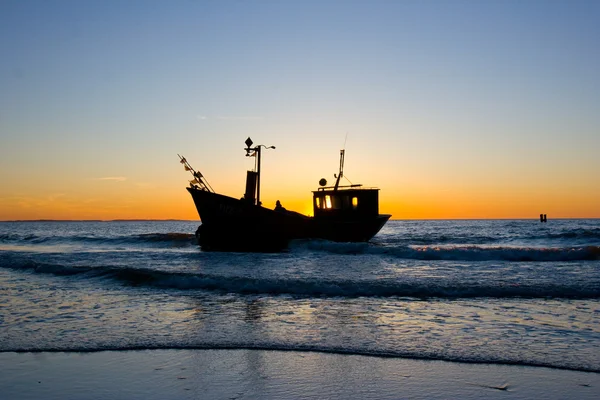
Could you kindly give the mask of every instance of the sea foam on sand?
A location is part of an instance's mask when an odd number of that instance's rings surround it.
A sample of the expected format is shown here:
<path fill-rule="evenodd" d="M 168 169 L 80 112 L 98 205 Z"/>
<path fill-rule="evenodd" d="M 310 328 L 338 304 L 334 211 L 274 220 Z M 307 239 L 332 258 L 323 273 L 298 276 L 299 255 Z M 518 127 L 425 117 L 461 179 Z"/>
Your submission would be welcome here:
<path fill-rule="evenodd" d="M 0 353 L 0 397 L 5 400 L 18 399 L 308 399 L 448 399 L 452 398 L 473 399 L 563 399 L 567 398 L 597 399 L 600 394 L 600 374 L 535 367 L 462 363 L 307 352 L 251 350 L 142 350 L 138 351 L 110 351 L 87 353 L 42 352 L 38 353 Z"/>

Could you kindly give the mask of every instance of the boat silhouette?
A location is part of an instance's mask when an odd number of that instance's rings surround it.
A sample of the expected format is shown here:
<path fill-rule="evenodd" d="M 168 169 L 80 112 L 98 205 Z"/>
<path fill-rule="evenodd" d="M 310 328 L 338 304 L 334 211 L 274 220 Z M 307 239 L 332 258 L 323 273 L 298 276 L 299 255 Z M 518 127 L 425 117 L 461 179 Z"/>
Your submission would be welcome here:
<path fill-rule="evenodd" d="M 286 248 L 292 239 L 321 239 L 339 242 L 366 242 L 378 233 L 392 215 L 379 213 L 379 188 L 365 188 L 358 184 L 343 186 L 339 184 L 343 174 L 345 150 L 340 150 L 340 165 L 334 186 L 328 186 L 325 179 L 319 180 L 320 187 L 313 192 L 313 217 L 283 208 L 278 200 L 275 209 L 263 208 L 260 198 L 260 177 L 261 149 L 275 149 L 275 146 L 254 145 L 249 137 L 246 141 L 246 157 L 256 157 L 255 170 L 247 171 L 245 195 L 240 199 L 216 193 L 202 174 L 194 169 L 183 156 L 179 155 L 180 161 L 193 177 L 187 190 L 191 195 L 202 223 L 196 232 L 196 238 L 203 251 L 277 252 Z"/>

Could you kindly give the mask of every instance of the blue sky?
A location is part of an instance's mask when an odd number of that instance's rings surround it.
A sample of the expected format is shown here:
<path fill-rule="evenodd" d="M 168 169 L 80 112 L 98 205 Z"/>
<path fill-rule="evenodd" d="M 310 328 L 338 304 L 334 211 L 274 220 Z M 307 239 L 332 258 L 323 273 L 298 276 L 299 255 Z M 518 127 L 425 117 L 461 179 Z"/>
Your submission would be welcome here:
<path fill-rule="evenodd" d="M 128 184 L 176 192 L 186 182 L 173 156 L 183 152 L 194 165 L 194 158 L 216 189 L 237 197 L 243 190 L 244 170 L 249 164 L 240 151 L 246 137 L 279 148 L 264 158 L 272 172 L 263 179 L 265 199 L 275 202 L 267 193 L 292 201 L 309 194 L 320 177 L 336 173 L 338 152 L 347 137 L 347 175 L 363 183 L 381 186 L 390 206 L 417 209 L 424 204 L 443 210 L 443 204 L 430 204 L 432 196 L 448 195 L 447 203 L 485 194 L 471 209 L 509 192 L 507 203 L 539 202 L 541 198 L 572 196 L 550 206 L 555 214 L 573 215 L 583 208 L 600 217 L 592 203 L 600 198 L 598 181 L 600 128 L 600 1 L 48 1 L 0 1 L 0 124 L 1 203 L 19 215 L 15 199 L 34 196 L 31 186 L 33 181 L 47 192 L 81 202 L 90 180 L 112 177 L 126 177 L 124 184 L 103 190 L 135 198 Z M 164 204 L 189 201 L 184 190 Z M 531 212 L 499 204 L 519 215 Z"/>

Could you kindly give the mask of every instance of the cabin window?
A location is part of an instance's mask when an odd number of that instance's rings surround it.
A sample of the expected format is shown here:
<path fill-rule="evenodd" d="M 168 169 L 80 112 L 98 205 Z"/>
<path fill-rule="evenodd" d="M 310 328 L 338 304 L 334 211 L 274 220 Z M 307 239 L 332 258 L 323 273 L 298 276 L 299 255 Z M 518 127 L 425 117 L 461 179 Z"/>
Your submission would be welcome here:
<path fill-rule="evenodd" d="M 331 197 L 330 195 L 326 195 L 325 198 L 325 208 L 330 209 L 332 208 L 332 204 Z"/>
<path fill-rule="evenodd" d="M 342 200 L 342 204 L 341 208 L 344 209 L 350 209 L 350 207 L 351 201 L 349 196 L 344 196 L 340 199 Z"/>
<path fill-rule="evenodd" d="M 321 199 L 320 197 L 316 197 L 315 199 L 316 205 L 317 208 L 321 208 Z"/>
<path fill-rule="evenodd" d="M 358 208 L 358 197 L 352 197 L 352 209 L 355 210 Z"/>

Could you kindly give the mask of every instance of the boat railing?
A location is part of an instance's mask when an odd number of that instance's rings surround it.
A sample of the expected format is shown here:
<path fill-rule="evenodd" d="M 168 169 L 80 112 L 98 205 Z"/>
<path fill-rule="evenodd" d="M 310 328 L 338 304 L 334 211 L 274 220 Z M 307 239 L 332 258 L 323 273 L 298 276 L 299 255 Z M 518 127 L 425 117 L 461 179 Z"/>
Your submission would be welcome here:
<path fill-rule="evenodd" d="M 347 189 L 358 188 L 364 186 L 361 184 L 351 184 L 353 185 L 334 186 L 319 187 L 318 190 L 319 191 L 331 190 L 340 189 Z"/>

